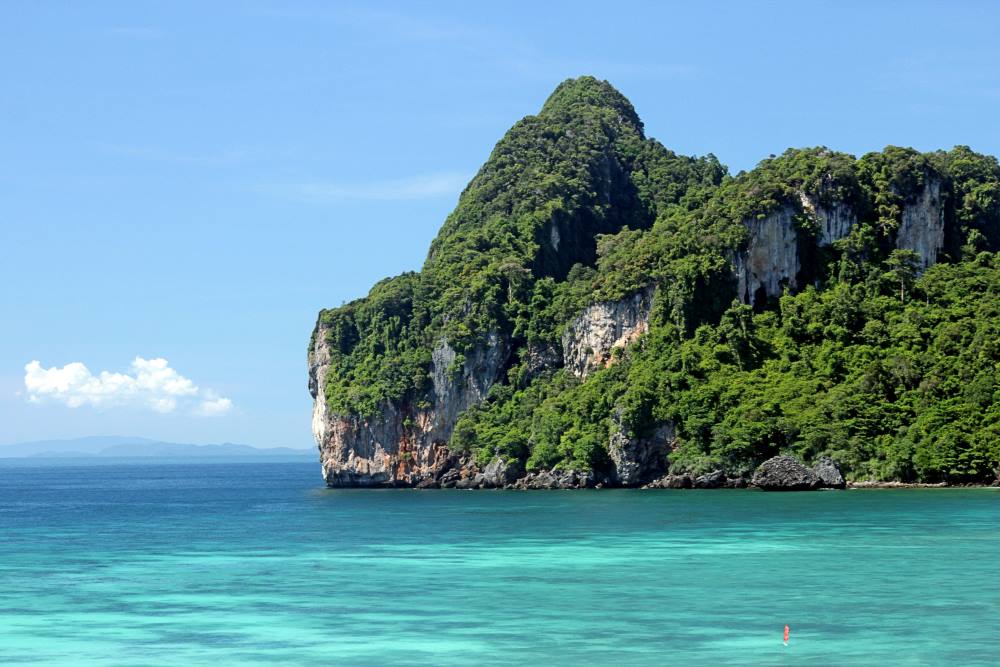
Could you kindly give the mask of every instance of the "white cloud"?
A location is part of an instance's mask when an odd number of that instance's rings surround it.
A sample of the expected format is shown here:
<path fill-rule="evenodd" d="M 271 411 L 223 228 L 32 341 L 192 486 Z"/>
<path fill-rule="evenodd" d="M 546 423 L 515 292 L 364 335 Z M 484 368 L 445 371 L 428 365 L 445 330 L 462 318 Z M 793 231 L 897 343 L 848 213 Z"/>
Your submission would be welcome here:
<path fill-rule="evenodd" d="M 206 397 L 194 411 L 201 416 L 215 416 L 224 414 L 232 408 L 232 401 L 227 398 L 215 396 L 213 392 L 206 392 Z"/>
<path fill-rule="evenodd" d="M 168 360 L 162 358 L 148 359 L 136 356 L 127 373 L 102 371 L 95 376 L 83 363 L 73 362 L 61 367 L 43 368 L 39 361 L 34 360 L 25 365 L 24 383 L 29 401 L 39 403 L 48 400 L 59 402 L 73 408 L 89 405 L 95 407 L 130 406 L 142 406 L 164 414 L 174 412 L 180 408 L 196 415 L 217 416 L 228 412 L 232 407 L 232 402 L 210 390 L 204 390 L 169 366 Z"/>
<path fill-rule="evenodd" d="M 428 198 L 446 195 L 457 196 L 462 190 L 470 178 L 468 174 L 456 172 L 445 172 L 401 179 L 361 183 L 352 183 L 313 181 L 274 188 L 280 192 L 301 199 L 312 201 L 370 200 L 404 200 Z"/>

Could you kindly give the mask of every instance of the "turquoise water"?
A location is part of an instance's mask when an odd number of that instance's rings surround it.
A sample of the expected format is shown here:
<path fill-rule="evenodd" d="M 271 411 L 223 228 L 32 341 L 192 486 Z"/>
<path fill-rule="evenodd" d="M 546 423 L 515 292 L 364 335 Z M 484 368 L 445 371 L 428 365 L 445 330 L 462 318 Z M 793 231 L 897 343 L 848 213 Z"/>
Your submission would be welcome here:
<path fill-rule="evenodd" d="M 0 461 L 0 663 L 90 665 L 380 664 L 447 665 L 516 664 L 996 664 L 1000 653 L 1000 492 L 993 490 L 876 490 L 784 495 L 749 491 L 495 491 L 325 490 L 314 463 L 268 463 L 201 465 L 30 466 Z M 783 647 L 780 633 L 789 623 L 792 641 Z"/>

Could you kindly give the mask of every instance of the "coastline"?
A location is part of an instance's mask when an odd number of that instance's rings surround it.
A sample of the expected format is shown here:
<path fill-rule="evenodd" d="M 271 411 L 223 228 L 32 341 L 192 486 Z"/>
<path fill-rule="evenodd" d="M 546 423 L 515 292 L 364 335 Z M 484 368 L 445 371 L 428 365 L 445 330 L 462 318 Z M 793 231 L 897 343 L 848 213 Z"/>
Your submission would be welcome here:
<path fill-rule="evenodd" d="M 846 485 L 846 489 L 945 489 L 968 488 L 996 489 L 1000 487 L 1000 483 L 996 482 L 992 484 L 949 484 L 944 482 L 938 483 L 909 483 L 889 481 L 858 481 L 856 482 L 848 481 Z"/>
<path fill-rule="evenodd" d="M 398 484 L 363 485 L 327 485 L 327 489 L 374 489 L 378 490 L 403 489 L 422 491 L 429 490 L 483 491 L 554 491 L 651 490 L 684 491 L 749 490 L 770 493 L 796 493 L 813 491 L 888 490 L 962 489 L 989 489 L 1000 490 L 1000 483 L 984 484 L 912 483 L 889 481 L 847 481 L 844 487 L 823 487 L 812 489 L 788 490 L 770 490 L 749 484 L 742 480 L 742 484 L 725 484 L 717 486 L 630 486 L 598 483 L 590 486 L 584 485 L 529 486 L 521 484 L 509 484 L 501 486 L 422 484 L 418 485 Z"/>

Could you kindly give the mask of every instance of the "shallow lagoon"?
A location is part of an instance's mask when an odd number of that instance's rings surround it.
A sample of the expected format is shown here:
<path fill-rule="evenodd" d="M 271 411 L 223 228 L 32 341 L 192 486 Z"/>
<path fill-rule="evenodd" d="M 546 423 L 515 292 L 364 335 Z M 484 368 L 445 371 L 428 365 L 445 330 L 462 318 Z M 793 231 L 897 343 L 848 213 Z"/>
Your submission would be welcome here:
<path fill-rule="evenodd" d="M 596 664 L 995 664 L 1000 646 L 1000 491 L 988 489 L 867 490 L 782 495 L 750 491 L 488 491 L 326 490 L 315 463 L 59 465 L 0 462 L 0 664 L 101 664 Z M 792 626 L 789 647 L 780 641 L 784 624 Z"/>

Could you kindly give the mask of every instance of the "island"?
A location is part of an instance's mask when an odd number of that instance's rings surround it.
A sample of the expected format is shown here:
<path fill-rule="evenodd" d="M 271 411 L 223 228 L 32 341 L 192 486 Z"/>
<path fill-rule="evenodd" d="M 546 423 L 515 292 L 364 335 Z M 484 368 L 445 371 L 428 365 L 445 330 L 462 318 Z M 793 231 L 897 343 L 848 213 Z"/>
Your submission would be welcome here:
<path fill-rule="evenodd" d="M 560 83 L 537 115 L 524 117 L 508 131 L 465 189 L 431 245 L 422 269 L 377 282 L 366 297 L 320 313 L 308 346 L 309 390 L 314 400 L 312 424 L 326 484 L 331 487 L 584 488 L 611 487 L 815 489 L 854 483 L 988 484 L 997 480 L 1000 441 L 1000 164 L 964 146 L 928 153 L 893 146 L 857 157 L 823 147 L 788 150 L 734 176 L 714 155 L 680 156 L 648 136 L 631 103 L 607 82 L 583 76 Z"/>

